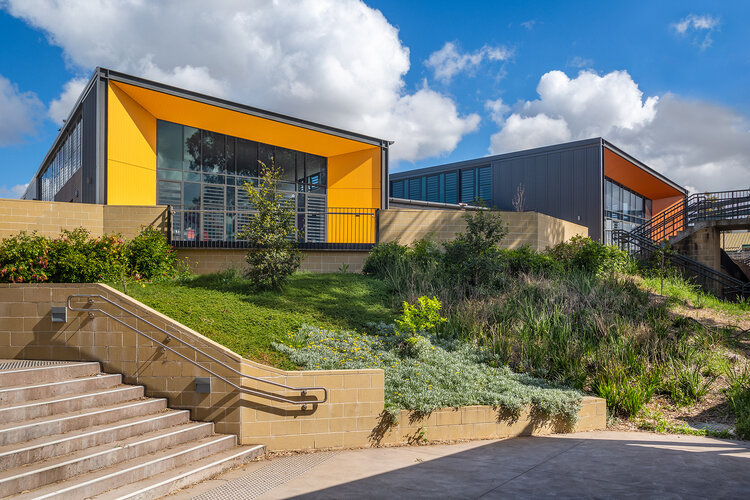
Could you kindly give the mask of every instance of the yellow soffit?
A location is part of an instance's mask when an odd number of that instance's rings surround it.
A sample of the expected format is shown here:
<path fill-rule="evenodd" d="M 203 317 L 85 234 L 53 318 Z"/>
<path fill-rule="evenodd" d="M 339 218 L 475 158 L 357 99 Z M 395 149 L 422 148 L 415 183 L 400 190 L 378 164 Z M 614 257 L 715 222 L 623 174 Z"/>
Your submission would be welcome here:
<path fill-rule="evenodd" d="M 373 145 L 251 115 L 196 101 L 120 82 L 109 82 L 126 93 L 156 118 L 189 126 L 277 146 L 328 157 L 370 149 L 377 149 Z"/>

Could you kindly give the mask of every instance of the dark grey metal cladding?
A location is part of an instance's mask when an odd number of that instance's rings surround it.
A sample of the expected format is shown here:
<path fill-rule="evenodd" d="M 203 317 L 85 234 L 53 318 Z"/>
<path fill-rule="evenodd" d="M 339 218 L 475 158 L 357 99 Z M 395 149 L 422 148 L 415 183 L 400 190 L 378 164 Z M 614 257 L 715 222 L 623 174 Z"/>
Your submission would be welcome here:
<path fill-rule="evenodd" d="M 54 201 L 71 202 L 81 202 L 81 188 L 82 170 L 78 169 L 59 191 L 54 195 Z"/>
<path fill-rule="evenodd" d="M 578 147 L 559 150 L 552 150 L 526 156 L 514 156 L 493 161 L 493 205 L 502 210 L 514 210 L 513 201 L 520 185 L 524 187 L 524 209 L 539 212 L 588 227 L 590 238 L 597 240 L 601 239 L 603 214 L 601 207 L 602 180 L 600 170 L 601 146 L 597 143 L 589 143 Z"/>
<path fill-rule="evenodd" d="M 97 203 L 98 179 L 98 154 L 97 149 L 98 133 L 98 122 L 97 118 L 98 112 L 98 85 L 94 85 L 91 90 L 82 102 L 82 118 L 83 122 L 82 137 L 81 197 L 82 203 Z"/>

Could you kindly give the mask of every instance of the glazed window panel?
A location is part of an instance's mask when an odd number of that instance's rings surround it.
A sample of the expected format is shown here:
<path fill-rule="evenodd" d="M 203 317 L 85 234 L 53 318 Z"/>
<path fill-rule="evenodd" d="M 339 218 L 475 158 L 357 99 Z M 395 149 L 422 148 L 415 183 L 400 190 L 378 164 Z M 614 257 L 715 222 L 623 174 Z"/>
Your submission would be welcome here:
<path fill-rule="evenodd" d="M 259 160 L 269 165 L 274 162 L 283 169 L 278 187 L 285 199 L 299 213 L 295 218 L 301 231 L 311 226 L 307 212 L 323 206 L 321 213 L 314 217 L 310 236 L 317 241 L 325 241 L 326 174 L 327 160 L 323 157 L 159 120 L 157 124 L 157 203 L 170 205 L 180 212 L 173 219 L 175 240 L 196 241 L 237 241 L 237 235 L 251 215 L 253 210 L 245 186 L 258 186 Z M 72 146 L 63 151 L 63 158 L 74 158 L 76 149 Z M 55 161 L 50 172 L 55 172 L 62 167 Z M 50 174 L 50 185 L 54 180 Z"/>
<path fill-rule="evenodd" d="M 157 163 L 161 169 L 182 170 L 183 150 L 183 126 L 169 122 L 157 121 Z"/>
<path fill-rule="evenodd" d="M 62 142 L 46 168 L 40 178 L 40 196 L 43 201 L 53 201 L 55 196 L 73 175 L 81 168 L 82 162 L 82 121 L 80 117 L 70 130 L 67 136 Z"/>

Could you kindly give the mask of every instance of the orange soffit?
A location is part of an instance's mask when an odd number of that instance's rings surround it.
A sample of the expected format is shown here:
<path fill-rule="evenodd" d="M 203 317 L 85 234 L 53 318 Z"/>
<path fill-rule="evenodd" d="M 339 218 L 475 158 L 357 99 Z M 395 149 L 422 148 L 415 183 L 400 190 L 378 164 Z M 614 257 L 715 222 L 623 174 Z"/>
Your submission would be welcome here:
<path fill-rule="evenodd" d="M 206 130 L 327 157 L 371 149 L 379 149 L 378 146 L 299 126 L 269 119 L 181 97 L 120 82 L 111 82 L 156 118 Z"/>
<path fill-rule="evenodd" d="M 604 176 L 652 200 L 670 197 L 680 196 L 684 196 L 684 193 L 661 180 L 657 177 L 639 167 L 611 150 L 604 148 Z"/>

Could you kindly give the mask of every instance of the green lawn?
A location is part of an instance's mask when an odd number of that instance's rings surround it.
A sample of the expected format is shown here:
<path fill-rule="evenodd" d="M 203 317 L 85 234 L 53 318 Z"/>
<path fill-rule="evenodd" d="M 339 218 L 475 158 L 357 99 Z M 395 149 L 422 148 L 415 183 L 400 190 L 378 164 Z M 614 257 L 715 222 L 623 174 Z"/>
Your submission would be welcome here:
<path fill-rule="evenodd" d="M 290 332 L 296 332 L 303 323 L 333 329 L 364 330 L 368 322 L 394 322 L 393 299 L 385 284 L 379 280 L 356 274 L 319 274 L 297 273 L 282 292 L 254 292 L 246 280 L 233 277 L 229 274 L 199 276 L 183 281 L 147 284 L 143 287 L 134 284 L 128 287 L 129 295 L 249 359 L 287 369 L 298 368 L 288 358 L 271 347 L 271 342 L 278 342 Z"/>

